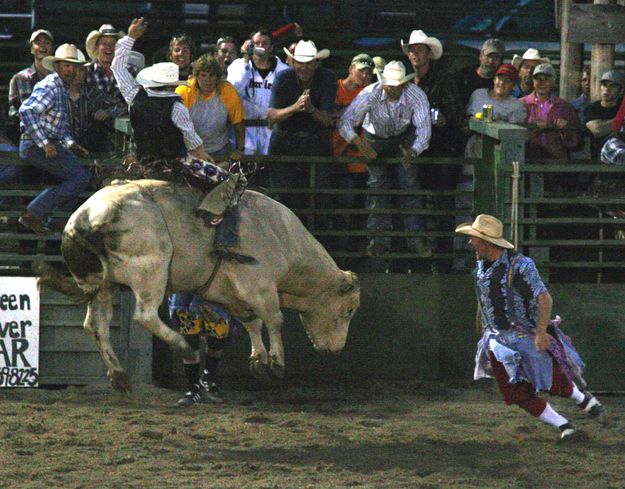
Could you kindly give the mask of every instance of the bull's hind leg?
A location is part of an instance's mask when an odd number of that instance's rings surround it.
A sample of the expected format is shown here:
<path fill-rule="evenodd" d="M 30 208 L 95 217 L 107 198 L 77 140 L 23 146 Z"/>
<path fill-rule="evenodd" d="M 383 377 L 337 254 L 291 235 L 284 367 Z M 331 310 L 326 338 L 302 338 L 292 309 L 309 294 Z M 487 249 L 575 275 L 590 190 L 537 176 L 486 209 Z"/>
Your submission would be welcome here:
<path fill-rule="evenodd" d="M 113 312 L 113 290 L 111 286 L 107 284 L 103 284 L 97 293 L 88 304 L 86 317 L 83 325 L 86 330 L 90 332 L 95 341 L 96 345 L 103 360 L 107 368 L 108 376 L 114 389 L 121 392 L 126 392 L 132 389 L 131 383 L 124 369 L 120 363 L 112 347 L 110 339 L 110 324 Z"/>

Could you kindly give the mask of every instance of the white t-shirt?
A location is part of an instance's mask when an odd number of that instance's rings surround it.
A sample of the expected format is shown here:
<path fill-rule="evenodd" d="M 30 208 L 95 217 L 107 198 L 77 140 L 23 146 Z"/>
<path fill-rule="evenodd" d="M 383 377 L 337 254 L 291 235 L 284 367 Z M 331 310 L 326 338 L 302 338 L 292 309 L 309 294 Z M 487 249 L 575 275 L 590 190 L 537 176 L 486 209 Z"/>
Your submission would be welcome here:
<path fill-rule="evenodd" d="M 250 60 L 239 58 L 232 62 L 228 68 L 227 80 L 234 85 L 242 100 L 246 119 L 266 119 L 272 88 L 276 74 L 288 68 L 289 67 L 275 56 L 276 63 L 276 67 L 263 78 Z"/>

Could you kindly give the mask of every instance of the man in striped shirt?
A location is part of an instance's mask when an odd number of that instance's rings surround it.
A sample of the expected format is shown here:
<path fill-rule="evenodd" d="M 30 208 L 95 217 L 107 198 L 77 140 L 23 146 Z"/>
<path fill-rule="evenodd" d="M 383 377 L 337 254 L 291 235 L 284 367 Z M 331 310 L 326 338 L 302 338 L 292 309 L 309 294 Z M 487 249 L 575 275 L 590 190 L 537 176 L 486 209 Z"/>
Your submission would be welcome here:
<path fill-rule="evenodd" d="M 400 188 L 404 190 L 415 190 L 419 189 L 417 165 L 412 164 L 415 158 L 428 148 L 431 135 L 430 109 L 426 94 L 414 83 L 406 83 L 413 78 L 414 74 L 406 75 L 404 64 L 397 61 L 390 61 L 380 75 L 381 80 L 363 89 L 349 106 L 339 121 L 338 128 L 341 135 L 345 140 L 357 146 L 364 157 L 370 160 L 368 187 L 375 190 L 391 188 L 391 182 L 395 173 Z M 373 231 L 388 231 L 392 229 L 391 215 L 371 214 L 368 219 L 367 228 Z M 368 256 L 377 256 L 390 249 L 390 237 L 378 237 L 371 237 L 367 250 Z M 422 238 L 410 237 L 408 241 L 408 248 L 421 256 L 431 256 L 431 251 Z M 386 195 L 369 195 L 367 204 L 369 209 L 390 208 L 390 197 Z M 422 208 L 422 198 L 414 195 L 404 195 L 398 197 L 400 207 L 410 209 Z M 423 218 L 415 215 L 405 215 L 404 220 L 405 231 L 419 231 L 423 225 Z M 404 165 L 374 165 L 376 157 L 398 157 L 403 155 Z M 357 135 L 354 129 L 362 125 L 364 132 L 363 138 Z"/>
<path fill-rule="evenodd" d="M 56 227 L 56 223 L 47 221 L 53 211 L 71 206 L 81 192 L 85 190 L 89 182 L 89 176 L 75 156 L 87 157 L 89 153 L 86 149 L 76 143 L 69 130 L 68 97 L 68 87 L 76 74 L 77 66 L 86 64 L 84 56 L 74 45 L 64 44 L 56 50 L 55 55 L 44 58 L 43 65 L 49 70 L 54 72 L 36 85 L 30 97 L 21 105 L 19 112 L 22 132 L 19 150 L 19 155 L 22 160 L 63 180 L 59 185 L 45 189 L 28 205 L 26 213 L 19 218 L 19 222 L 39 234 L 49 234 L 52 230 L 49 225 Z"/>

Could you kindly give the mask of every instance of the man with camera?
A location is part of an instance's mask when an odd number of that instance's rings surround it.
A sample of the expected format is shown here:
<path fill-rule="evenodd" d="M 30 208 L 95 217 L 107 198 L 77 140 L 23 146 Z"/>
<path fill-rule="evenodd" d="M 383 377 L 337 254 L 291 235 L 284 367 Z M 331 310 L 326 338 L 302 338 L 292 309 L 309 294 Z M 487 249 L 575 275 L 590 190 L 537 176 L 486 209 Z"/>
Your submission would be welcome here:
<path fill-rule="evenodd" d="M 246 118 L 245 155 L 267 155 L 271 131 L 267 123 L 267 114 L 271 92 L 275 77 L 279 72 L 289 67 L 272 53 L 273 46 L 271 33 L 262 29 L 258 29 L 251 36 L 249 41 L 244 44 L 246 56 L 236 59 L 228 68 L 227 80 L 235 87 L 241 97 Z"/>

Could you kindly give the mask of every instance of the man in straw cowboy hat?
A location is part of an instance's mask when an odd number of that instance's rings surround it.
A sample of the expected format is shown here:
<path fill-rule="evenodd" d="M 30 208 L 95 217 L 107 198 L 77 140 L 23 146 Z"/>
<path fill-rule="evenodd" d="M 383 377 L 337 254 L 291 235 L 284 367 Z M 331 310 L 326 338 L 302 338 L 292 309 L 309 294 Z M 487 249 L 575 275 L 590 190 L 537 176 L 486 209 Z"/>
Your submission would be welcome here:
<path fill-rule="evenodd" d="M 331 115 L 334 105 L 337 87 L 336 77 L 332 71 L 321 66 L 321 61 L 331 55 L 328 49 L 318 50 L 314 42 L 301 40 L 297 44 L 293 53 L 284 48 L 287 57 L 292 59 L 292 68 L 282 71 L 276 76 L 272 89 L 267 117 L 273 129 L 269 146 L 269 155 L 308 155 L 331 156 Z M 307 171 L 289 164 L 272 164 L 270 171 L 272 186 L 297 187 L 306 186 L 307 178 Z M 327 168 L 317 167 L 319 171 L 317 184 L 323 185 L 327 177 Z"/>
<path fill-rule="evenodd" d="M 92 141 L 102 140 L 105 147 L 110 146 L 114 132 L 113 121 L 115 117 L 127 115 L 128 107 L 121 93 L 111 68 L 114 55 L 116 42 L 124 36 L 124 32 L 118 30 L 110 24 L 102 24 L 98 30 L 91 31 L 87 37 L 85 44 L 86 52 L 91 61 L 86 69 L 84 85 L 88 88 L 96 88 L 102 91 L 116 102 L 117 108 L 116 112 L 100 113 L 90 129 Z M 128 69 L 133 76 L 137 75 L 138 70 L 134 65 L 129 63 Z"/>
<path fill-rule="evenodd" d="M 85 82 L 90 86 L 95 86 L 117 100 L 121 107 L 127 111 L 127 106 L 120 91 L 112 70 L 112 62 L 114 57 L 116 42 L 124 36 L 124 32 L 116 29 L 110 24 L 104 24 L 97 30 L 91 31 L 87 37 L 85 44 L 87 56 L 91 59 L 91 63 L 87 67 Z M 129 64 L 128 69 L 133 76 L 136 76 L 138 71 L 133 65 Z"/>
<path fill-rule="evenodd" d="M 430 107 L 425 93 L 414 83 L 407 83 L 415 77 L 414 73 L 407 75 L 404 65 L 399 61 L 390 61 L 381 74 L 381 80 L 364 88 L 345 111 L 338 123 L 339 132 L 345 140 L 355 145 L 364 157 L 370 160 L 368 187 L 377 190 L 390 188 L 394 173 L 397 178 L 400 188 L 404 190 L 414 190 L 419 188 L 417 165 L 411 164 L 428 146 L 431 134 Z M 373 214 L 368 219 L 367 228 L 373 231 L 387 231 L 392 229 L 391 215 Z M 372 237 L 367 248 L 367 253 L 374 258 L 390 249 L 390 237 Z M 408 241 L 408 247 L 422 257 L 428 256 L 432 253 L 422 238 L 410 237 Z M 422 208 L 422 198 L 414 195 L 403 195 L 398 197 L 401 208 L 416 209 Z M 390 208 L 390 196 L 373 194 L 368 197 L 368 208 Z M 404 215 L 404 226 L 406 231 L 419 231 L 423 225 L 423 219 L 416 215 Z M 376 157 L 397 157 L 403 155 L 404 165 L 375 165 Z M 364 132 L 362 137 L 356 134 L 355 129 L 362 125 Z"/>
<path fill-rule="evenodd" d="M 243 181 L 239 184 L 241 176 L 232 174 L 216 165 L 205 151 L 202 140 L 195 130 L 188 110 L 174 91 L 177 86 L 187 84 L 179 79 L 179 67 L 171 62 L 158 63 L 142 70 L 135 79 L 127 68 L 127 60 L 135 41 L 143 35 L 147 27 L 147 23 L 144 18 L 132 20 L 128 30 L 128 34 L 118 41 L 112 67 L 121 92 L 130 108 L 130 121 L 133 129 L 136 148 L 136 157 L 142 165 L 176 170 L 181 169 L 195 178 L 213 187 L 198 208 L 198 214 L 203 216 L 208 225 L 216 226 L 221 222 L 227 209 L 235 204 L 238 196 L 242 193 Z M 216 232 L 216 244 L 226 246 L 237 242 L 227 243 L 220 242 L 221 234 Z"/>
<path fill-rule="evenodd" d="M 568 440 L 579 433 L 571 423 L 537 394 L 542 391 L 574 400 L 583 412 L 601 423 L 606 422 L 606 413 L 600 402 L 589 392 L 580 390 L 575 380 L 585 386 L 581 374 L 585 365 L 568 338 L 558 327 L 560 319 L 550 320 L 552 299 L 532 259 L 514 251 L 514 246 L 503 237 L 503 225 L 497 218 L 482 213 L 472 222 L 459 225 L 454 232 L 470 236 L 469 245 L 475 250 L 477 261 L 474 276 L 478 305 L 476 324 L 483 334 L 478 344 L 474 378 L 495 377 L 504 401 L 508 405 L 515 404 L 540 420 L 560 429 L 560 440 Z"/>
<path fill-rule="evenodd" d="M 518 71 L 518 82 L 513 90 L 512 95 L 517 98 L 520 98 L 527 95 L 533 91 L 533 76 L 534 70 L 539 64 L 550 63 L 549 57 L 542 57 L 537 49 L 533 48 L 528 48 L 522 56 L 515 54 L 512 59 L 512 64 Z"/>
<path fill-rule="evenodd" d="M 20 127 L 22 132 L 19 150 L 20 159 L 63 180 L 59 185 L 45 189 L 27 206 L 27 211 L 19 218 L 19 222 L 39 234 L 46 234 L 52 231 L 51 226 L 57 227 L 55 223 L 48 220 L 53 211 L 74 204 L 77 197 L 89 184 L 89 177 L 75 156 L 87 157 L 89 153 L 86 149 L 76 143 L 69 131 L 68 96 L 69 86 L 76 74 L 78 67 L 86 63 L 83 53 L 72 44 L 62 44 L 56 51 L 54 56 L 48 56 L 43 59 L 43 66 L 52 73 L 36 85 L 31 95 L 21 106 L 19 112 L 21 122 Z"/>

